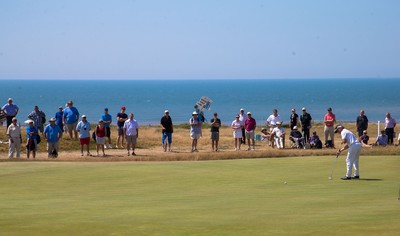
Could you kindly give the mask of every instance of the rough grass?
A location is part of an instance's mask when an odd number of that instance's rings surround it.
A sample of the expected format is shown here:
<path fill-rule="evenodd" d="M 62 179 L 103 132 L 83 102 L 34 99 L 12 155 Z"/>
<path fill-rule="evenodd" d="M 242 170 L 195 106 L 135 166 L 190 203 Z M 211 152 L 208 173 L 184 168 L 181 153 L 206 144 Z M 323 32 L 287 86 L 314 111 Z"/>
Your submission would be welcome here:
<path fill-rule="evenodd" d="M 398 235 L 400 228 L 400 202 L 398 196 L 400 177 L 398 171 L 400 160 L 399 156 L 366 156 L 361 159 L 361 180 L 343 181 L 337 179 L 345 172 L 344 159 L 339 159 L 332 180 L 328 180 L 334 159 L 317 157 L 252 159 L 229 161 L 177 162 L 154 162 L 148 163 L 126 162 L 122 163 L 30 162 L 0 162 L 0 235 L 353 235 Z"/>
<path fill-rule="evenodd" d="M 256 151 L 247 152 L 247 145 L 242 145 L 242 151 L 238 152 L 234 152 L 234 146 L 231 128 L 225 126 L 220 129 L 220 142 L 219 147 L 220 153 L 211 152 L 211 145 L 209 127 L 203 128 L 203 137 L 199 141 L 199 153 L 190 153 L 191 147 L 191 140 L 189 136 L 189 127 L 184 124 L 175 126 L 173 136 L 172 153 L 163 153 L 161 147 L 161 128 L 157 126 L 142 126 L 140 129 L 137 150 L 138 157 L 134 158 L 130 157 L 126 157 L 126 151 L 123 149 L 106 150 L 108 158 L 80 158 L 80 152 L 79 141 L 75 140 L 70 140 L 67 133 L 60 142 L 60 153 L 58 161 L 126 161 L 130 160 L 149 161 L 168 161 L 199 160 L 232 159 L 273 157 L 300 156 L 330 156 L 335 155 L 336 149 L 308 150 L 299 150 L 290 148 L 290 144 L 288 139 L 286 139 L 286 150 L 281 150 L 273 149 L 267 146 L 265 142 L 256 141 Z M 375 147 L 371 149 L 363 148 L 362 155 L 400 155 L 400 147 L 396 146 L 389 146 L 387 147 Z M 39 146 L 39 154 L 37 159 L 47 161 L 46 146 L 45 140 Z M 0 161 L 8 161 L 7 155 L 8 149 L 8 145 L 4 144 L 0 144 Z M 371 123 L 369 133 L 371 142 L 374 142 L 377 134 L 377 126 Z M 323 129 L 323 124 L 315 124 L 312 130 L 316 130 L 322 141 L 324 140 Z M 5 134 L 5 127 L 0 127 L 0 140 L 7 141 Z M 112 127 L 112 141 L 115 146 L 117 132 L 116 127 Z M 355 128 L 354 124 L 346 124 L 345 127 L 355 132 Z M 91 152 L 95 154 L 95 144 L 91 140 Z M 335 135 L 335 140 L 337 148 L 340 141 L 339 135 Z M 22 155 L 23 161 L 26 156 L 25 148 L 22 148 Z M 26 140 L 25 135 L 25 129 L 23 129 L 23 144 Z M 260 131 L 260 126 L 256 131 Z M 289 133 L 289 128 L 285 130 Z"/>

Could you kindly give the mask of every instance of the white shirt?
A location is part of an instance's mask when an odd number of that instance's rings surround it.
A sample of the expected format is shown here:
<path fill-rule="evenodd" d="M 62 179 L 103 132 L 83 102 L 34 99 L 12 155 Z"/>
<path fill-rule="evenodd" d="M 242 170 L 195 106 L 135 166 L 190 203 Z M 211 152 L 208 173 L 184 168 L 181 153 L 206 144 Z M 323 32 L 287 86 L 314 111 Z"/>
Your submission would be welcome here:
<path fill-rule="evenodd" d="M 355 143 L 358 143 L 357 139 L 352 132 L 346 129 L 343 129 L 341 133 L 341 136 L 342 140 L 346 140 L 346 143 L 350 146 Z"/>
<path fill-rule="evenodd" d="M 273 134 L 277 137 L 282 137 L 282 136 L 284 133 L 284 129 L 283 127 L 277 128 L 279 127 L 275 127 L 272 131 Z"/>
<path fill-rule="evenodd" d="M 267 125 L 271 124 L 272 125 L 276 125 L 276 122 L 280 122 L 282 125 L 282 120 L 280 116 L 281 115 L 274 116 L 274 114 L 273 114 L 269 116 L 266 122 L 267 122 Z"/>
<path fill-rule="evenodd" d="M 244 115 L 240 113 L 239 116 L 239 120 L 242 126 L 244 126 L 244 122 L 245 120 Z"/>
<path fill-rule="evenodd" d="M 129 136 L 136 136 L 137 134 L 137 130 L 139 127 L 139 126 L 136 120 L 135 119 L 131 120 L 129 119 L 125 121 L 123 128 L 126 129 L 126 135 Z"/>
<path fill-rule="evenodd" d="M 8 135 L 12 138 L 20 138 L 21 134 L 20 128 L 18 124 L 16 125 L 12 124 L 8 127 L 7 131 L 7 135 Z"/>

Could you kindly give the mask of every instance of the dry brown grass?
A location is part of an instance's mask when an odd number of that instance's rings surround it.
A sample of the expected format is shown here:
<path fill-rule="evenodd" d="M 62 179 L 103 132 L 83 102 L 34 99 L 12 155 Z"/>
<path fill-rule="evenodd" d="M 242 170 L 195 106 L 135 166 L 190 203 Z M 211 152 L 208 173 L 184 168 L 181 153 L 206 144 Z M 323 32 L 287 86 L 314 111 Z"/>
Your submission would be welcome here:
<path fill-rule="evenodd" d="M 331 156 L 335 155 L 336 149 L 307 150 L 291 149 L 290 144 L 288 139 L 286 139 L 286 149 L 282 150 L 273 149 L 260 141 L 256 142 L 256 151 L 247 151 L 247 145 L 242 145 L 242 151 L 234 151 L 234 146 L 231 127 L 221 127 L 220 133 L 219 152 L 211 152 L 211 142 L 209 138 L 210 133 L 208 128 L 203 129 L 203 137 L 199 140 L 198 153 L 191 153 L 191 141 L 188 128 L 181 126 L 176 127 L 174 130 L 172 147 L 173 151 L 169 153 L 163 153 L 161 146 L 161 129 L 157 126 L 144 126 L 140 128 L 137 149 L 138 156 L 134 157 L 127 157 L 125 149 L 116 149 L 106 150 L 107 158 L 80 158 L 80 152 L 79 141 L 69 139 L 68 135 L 64 135 L 64 138 L 60 142 L 60 151 L 58 161 L 153 161 L 180 161 L 203 160 L 222 160 L 231 159 L 254 158 L 285 157 L 289 156 L 293 157 L 310 156 Z M 364 148 L 361 155 L 400 155 L 400 147 L 394 146 L 382 147 Z M 47 160 L 46 147 L 45 140 L 39 146 L 38 160 Z M 8 145 L 4 144 L 0 144 L 0 159 L 7 161 Z M 371 124 L 369 130 L 370 142 L 374 142 L 377 134 L 377 128 L 376 124 Z M 323 124 L 315 124 L 312 131 L 316 130 L 322 141 L 324 141 L 323 128 Z M 7 141 L 5 127 L 0 127 L 0 141 Z M 112 127 L 112 141 L 115 145 L 116 136 L 117 132 L 116 127 Z M 355 128 L 354 124 L 346 124 L 345 127 L 355 133 Z M 25 148 L 22 148 L 21 158 L 26 160 L 26 153 Z M 340 141 L 339 135 L 335 135 L 335 141 L 337 148 Z M 90 149 L 92 153 L 95 153 L 95 145 L 92 140 Z M 23 129 L 23 144 L 26 140 L 25 129 Z M 256 131 L 260 131 L 260 126 Z M 287 133 L 290 130 L 286 129 Z"/>

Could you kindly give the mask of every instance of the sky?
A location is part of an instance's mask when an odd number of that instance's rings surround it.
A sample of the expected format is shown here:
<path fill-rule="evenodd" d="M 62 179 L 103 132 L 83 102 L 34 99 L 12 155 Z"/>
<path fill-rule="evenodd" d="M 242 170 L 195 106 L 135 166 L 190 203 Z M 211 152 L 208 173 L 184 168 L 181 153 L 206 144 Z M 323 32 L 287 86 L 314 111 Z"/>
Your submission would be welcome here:
<path fill-rule="evenodd" d="M 373 78 L 400 78 L 400 0 L 337 0 L 333 1 L 307 0 L 284 0 L 280 1 L 264 0 L 204 0 L 200 1 L 180 0 L 157 1 L 153 0 L 84 0 L 57 1 L 51 0 L 17 0 L 13 1 L 0 1 L 0 79 L 63 79 L 131 79 L 232 79 Z"/>

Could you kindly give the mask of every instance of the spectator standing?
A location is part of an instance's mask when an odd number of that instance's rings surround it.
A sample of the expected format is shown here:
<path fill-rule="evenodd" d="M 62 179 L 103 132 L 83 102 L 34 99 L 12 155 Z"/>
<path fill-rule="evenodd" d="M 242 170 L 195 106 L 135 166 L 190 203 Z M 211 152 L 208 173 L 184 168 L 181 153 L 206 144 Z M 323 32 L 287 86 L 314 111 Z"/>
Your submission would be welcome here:
<path fill-rule="evenodd" d="M 392 145 L 393 144 L 394 134 L 394 129 L 396 126 L 396 122 L 394 118 L 393 118 L 389 112 L 386 113 L 385 124 L 385 132 L 388 137 L 388 145 Z"/>
<path fill-rule="evenodd" d="M 310 130 L 312 126 L 311 125 L 312 118 L 310 114 L 308 113 L 307 112 L 305 107 L 303 107 L 302 110 L 302 114 L 300 117 L 300 123 L 302 128 L 303 136 L 305 140 L 305 142 L 309 142 L 310 136 Z"/>
<path fill-rule="evenodd" d="M 295 126 L 297 127 L 298 123 L 299 116 L 298 115 L 296 112 L 295 108 L 292 108 L 291 110 L 290 123 L 290 127 L 292 131 Z"/>
<path fill-rule="evenodd" d="M 13 104 L 13 100 L 14 99 L 10 98 L 8 99 L 8 103 L 4 105 L 1 109 L 2 110 L 3 110 L 6 115 L 7 123 L 7 128 L 11 125 L 12 121 L 12 118 L 16 117 L 19 111 L 19 107 L 17 105 Z"/>
<path fill-rule="evenodd" d="M 332 147 L 334 147 L 334 124 L 336 121 L 336 117 L 334 113 L 333 115 L 332 108 L 329 107 L 327 110 L 328 111 L 326 115 L 324 116 L 324 120 L 325 128 L 324 126 L 325 142 L 325 146 L 328 142 L 328 136 L 329 136 L 332 143 Z"/>
<path fill-rule="evenodd" d="M 112 149 L 111 132 L 111 131 L 110 127 L 112 122 L 112 117 L 109 113 L 109 112 L 108 108 L 104 108 L 104 114 L 102 114 L 101 119 L 106 130 L 106 136 L 108 143 L 108 148 Z M 105 140 L 104 147 L 105 148 L 107 148 L 107 143 Z"/>
<path fill-rule="evenodd" d="M 256 121 L 252 116 L 251 112 L 247 112 L 247 118 L 244 122 L 245 134 L 245 138 L 247 139 L 248 145 L 248 150 L 255 150 L 255 135 Z M 252 144 L 252 149 L 250 146 L 250 140 Z"/>
<path fill-rule="evenodd" d="M 58 125 L 63 133 L 64 131 L 63 116 L 63 107 L 61 106 L 59 106 L 59 108 L 58 112 L 55 113 L 56 125 Z"/>
<path fill-rule="evenodd" d="M 336 126 L 334 133 L 338 133 L 339 132 L 341 136 L 341 143 L 343 147 L 338 150 L 337 155 L 340 155 L 344 150 L 349 149 L 346 160 L 346 163 L 347 171 L 345 176 L 340 179 L 344 180 L 359 179 L 359 156 L 362 148 L 362 144 L 360 143 L 352 132 L 346 129 L 343 126 L 340 125 Z M 352 169 L 354 166 L 354 175 L 352 178 Z"/>
<path fill-rule="evenodd" d="M 359 137 L 360 142 L 364 143 L 364 144 L 368 145 L 369 137 L 367 133 L 367 130 L 364 130 L 363 133 L 364 134 Z"/>
<path fill-rule="evenodd" d="M 198 114 L 195 110 L 192 114 L 192 119 L 191 117 L 189 121 L 190 127 L 190 136 L 192 140 L 192 148 L 191 152 L 198 152 L 197 146 L 198 140 L 201 136 L 201 131 L 202 121 L 199 119 Z"/>
<path fill-rule="evenodd" d="M 362 133 L 368 129 L 368 119 L 366 115 L 364 110 L 360 110 L 360 114 L 357 118 L 356 120 L 356 124 L 358 135 L 358 137 L 360 137 L 364 134 Z"/>
<path fill-rule="evenodd" d="M 58 157 L 59 145 L 58 146 L 59 141 L 62 137 L 63 132 L 62 131 L 60 127 L 56 124 L 56 118 L 51 118 L 49 121 L 50 125 L 49 123 L 44 129 L 44 137 L 47 141 L 47 144 L 48 158 L 53 157 L 53 158 L 57 158 Z"/>
<path fill-rule="evenodd" d="M 240 109 L 239 117 L 240 115 L 239 120 L 241 122 L 242 128 L 242 137 L 241 142 L 242 144 L 246 144 L 245 128 L 244 126 L 245 120 L 246 119 L 244 114 L 245 112 L 243 108 Z"/>
<path fill-rule="evenodd" d="M 8 156 L 10 159 L 14 157 L 14 153 L 16 152 L 16 158 L 19 159 L 20 157 L 21 136 L 20 124 L 17 124 L 17 120 L 14 116 L 14 118 L 12 118 L 12 122 L 10 126 L 8 126 L 6 135 L 7 134 L 9 138 L 9 154 Z"/>
<path fill-rule="evenodd" d="M 80 145 L 81 149 L 81 156 L 83 156 L 84 146 L 86 145 L 87 156 L 91 156 L 89 149 L 90 143 L 90 134 L 91 126 L 87 119 L 86 115 L 82 115 L 82 120 L 78 123 L 76 127 L 76 131 L 79 132 Z"/>
<path fill-rule="evenodd" d="M 240 116 L 238 113 L 235 120 L 233 120 L 231 126 L 233 130 L 234 143 L 235 147 L 235 151 L 239 151 L 241 147 L 242 131 L 242 122 L 239 121 Z"/>
<path fill-rule="evenodd" d="M 277 109 L 273 109 L 273 114 L 272 114 L 267 118 L 267 122 L 266 123 L 270 128 L 271 134 L 273 130 L 276 126 L 276 124 L 278 121 L 281 125 L 283 122 L 281 117 L 278 113 L 278 111 Z M 271 141 L 270 145 L 273 147 L 274 147 L 274 143 L 275 137 L 274 139 L 272 134 L 271 137 Z M 283 140 L 283 146 L 284 144 L 284 138 Z"/>
<path fill-rule="evenodd" d="M 272 131 L 273 136 L 275 140 L 275 143 L 278 149 L 283 149 L 284 147 L 284 140 L 285 132 L 283 127 L 281 127 L 281 122 L 276 122 L 276 126 Z"/>
<path fill-rule="evenodd" d="M 117 116 L 118 136 L 116 142 L 116 148 L 125 148 L 124 145 L 125 134 L 124 133 L 124 128 L 123 128 L 125 123 L 128 119 L 128 115 L 125 113 L 126 107 L 124 106 L 122 106 L 120 111 L 117 115 Z"/>
<path fill-rule="evenodd" d="M 104 151 L 105 145 L 105 139 L 107 135 L 107 130 L 105 126 L 104 127 L 104 122 L 103 120 L 99 120 L 98 124 L 97 124 L 95 132 L 96 140 L 96 152 L 98 157 L 99 155 L 99 151 L 100 147 L 102 151 L 102 156 L 104 157 L 106 156 Z"/>
<path fill-rule="evenodd" d="M 44 112 L 39 110 L 39 108 L 37 105 L 33 108 L 35 109 L 28 115 L 28 119 L 30 119 L 34 121 L 34 125 L 35 127 L 38 131 L 39 132 L 43 133 L 44 129 L 45 118 L 46 116 Z"/>
<path fill-rule="evenodd" d="M 124 130 L 124 134 L 126 137 L 127 142 L 127 146 L 128 156 L 130 155 L 130 148 L 132 145 L 132 155 L 136 155 L 135 152 L 135 147 L 136 147 L 139 130 L 139 126 L 137 121 L 134 118 L 134 114 L 132 113 L 129 114 L 129 119 L 125 121 L 123 128 Z"/>
<path fill-rule="evenodd" d="M 74 138 L 72 133 L 74 132 L 75 139 L 79 138 L 78 137 L 78 129 L 76 129 L 79 119 L 79 111 L 73 106 L 73 102 L 72 101 L 68 101 L 67 106 L 64 110 L 63 113 L 63 122 L 67 129 L 70 139 Z"/>
<path fill-rule="evenodd" d="M 162 130 L 162 143 L 164 152 L 171 151 L 172 137 L 173 129 L 173 125 L 172 120 L 169 114 L 169 111 L 167 110 L 164 111 L 164 116 L 161 118 L 160 123 Z"/>
<path fill-rule="evenodd" d="M 386 134 L 385 130 L 381 130 L 381 132 L 382 133 L 378 134 L 377 139 L 375 143 L 375 145 L 382 146 L 386 146 L 388 143 L 388 136 Z"/>
<path fill-rule="evenodd" d="M 218 114 L 216 113 L 214 113 L 214 115 L 212 119 L 210 120 L 211 124 L 211 135 L 212 147 L 212 151 L 218 151 L 219 137 L 219 129 L 221 125 L 221 121 L 218 117 Z"/>
<path fill-rule="evenodd" d="M 30 157 L 30 153 L 32 152 L 32 156 L 35 160 L 37 148 L 37 144 L 38 132 L 34 125 L 34 121 L 32 120 L 28 120 L 28 125 L 26 129 L 27 138 L 27 142 L 26 146 L 27 150 L 27 159 L 31 158 Z"/>

